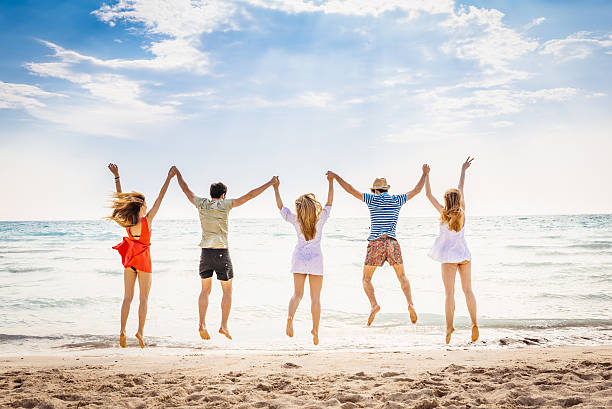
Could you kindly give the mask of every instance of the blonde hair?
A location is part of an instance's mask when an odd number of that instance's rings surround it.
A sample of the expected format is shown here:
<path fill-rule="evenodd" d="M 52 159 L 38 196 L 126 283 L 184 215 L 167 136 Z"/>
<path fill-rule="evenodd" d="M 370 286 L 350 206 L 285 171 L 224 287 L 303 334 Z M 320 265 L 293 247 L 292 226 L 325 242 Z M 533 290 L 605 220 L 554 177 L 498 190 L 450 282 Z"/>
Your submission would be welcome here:
<path fill-rule="evenodd" d="M 322 206 L 316 199 L 314 194 L 311 193 L 300 196 L 295 202 L 297 217 L 300 224 L 301 230 L 306 240 L 309 241 L 313 239 L 316 235 L 316 224 L 318 220 L 320 212 L 322 211 Z"/>
<path fill-rule="evenodd" d="M 114 221 L 124 228 L 128 228 L 137 225 L 139 221 L 139 216 L 141 208 L 145 203 L 145 195 L 133 191 L 128 193 L 114 193 L 111 207 L 113 210 L 112 215 L 106 218 Z"/>
<path fill-rule="evenodd" d="M 461 200 L 462 202 L 461 192 L 457 189 L 452 188 L 447 190 L 444 195 L 444 208 L 441 214 L 440 221 L 441 219 L 441 224 L 448 223 L 450 229 L 459 232 L 463 226 L 465 217 L 461 207 Z"/>

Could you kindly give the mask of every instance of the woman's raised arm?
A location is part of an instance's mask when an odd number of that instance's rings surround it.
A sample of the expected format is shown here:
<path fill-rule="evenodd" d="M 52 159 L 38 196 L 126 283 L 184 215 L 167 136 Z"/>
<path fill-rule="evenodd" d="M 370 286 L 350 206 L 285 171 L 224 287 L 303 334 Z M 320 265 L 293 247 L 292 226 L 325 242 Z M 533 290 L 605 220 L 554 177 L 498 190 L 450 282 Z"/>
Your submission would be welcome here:
<path fill-rule="evenodd" d="M 115 178 L 115 186 L 117 194 L 122 192 L 118 167 L 117 165 L 113 163 L 109 163 L 108 168 L 114 176 Z"/>
<path fill-rule="evenodd" d="M 458 189 L 461 193 L 461 207 L 465 209 L 464 190 L 463 192 L 464 186 L 466 169 L 467 170 L 470 166 L 474 158 L 469 156 L 466 160 L 462 165 L 461 175 L 459 180 Z"/>
<path fill-rule="evenodd" d="M 444 209 L 443 207 L 432 194 L 431 189 L 429 177 L 429 174 L 427 174 L 425 181 L 426 195 L 429 200 L 436 210 L 441 213 Z"/>
<path fill-rule="evenodd" d="M 280 182 L 278 176 L 273 177 L 273 186 L 275 194 L 275 198 L 277 206 L 279 210 L 282 210 L 283 206 L 283 204 L 282 199 L 280 195 L 279 188 Z"/>
<path fill-rule="evenodd" d="M 151 223 L 159 209 L 168 188 L 171 180 L 176 174 L 176 170 L 173 166 L 169 171 L 166 179 L 154 204 L 146 215 L 148 223 L 151 224 Z"/>
<path fill-rule="evenodd" d="M 335 177 L 334 173 L 328 171 L 326 174 L 329 186 L 328 189 L 328 196 L 326 206 L 332 207 L 334 196 L 334 179 Z"/>

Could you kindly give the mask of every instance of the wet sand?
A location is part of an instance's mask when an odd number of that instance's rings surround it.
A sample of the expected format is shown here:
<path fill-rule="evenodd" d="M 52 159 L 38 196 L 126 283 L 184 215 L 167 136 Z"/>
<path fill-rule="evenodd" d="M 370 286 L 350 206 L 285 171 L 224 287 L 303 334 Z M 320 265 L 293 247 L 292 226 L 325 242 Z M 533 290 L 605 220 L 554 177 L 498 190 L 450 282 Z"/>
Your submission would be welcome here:
<path fill-rule="evenodd" d="M 0 407 L 53 408 L 109 407 L 130 408 L 204 407 L 209 408 L 415 408 L 517 408 L 564 407 L 596 409 L 612 407 L 612 346 L 593 347 L 529 347 L 513 349 L 446 349 L 403 352 L 333 352 L 216 354 L 162 354 L 154 348 L 142 350 L 135 348 L 62 352 L 52 356 L 20 356 L 0 358 Z"/>

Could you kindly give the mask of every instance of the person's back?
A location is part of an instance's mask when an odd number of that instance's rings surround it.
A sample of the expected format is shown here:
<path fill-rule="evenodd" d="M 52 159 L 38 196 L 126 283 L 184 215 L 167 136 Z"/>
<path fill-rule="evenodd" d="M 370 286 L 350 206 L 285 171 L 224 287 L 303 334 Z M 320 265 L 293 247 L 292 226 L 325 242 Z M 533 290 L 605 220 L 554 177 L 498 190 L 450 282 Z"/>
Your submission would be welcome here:
<path fill-rule="evenodd" d="M 205 248 L 211 248 L 228 249 L 228 215 L 233 206 L 233 199 L 224 199 L 212 200 L 195 196 L 192 201 L 198 210 L 202 229 L 202 239 L 200 243 L 200 247 Z"/>
<path fill-rule="evenodd" d="M 368 240 L 374 240 L 384 235 L 395 239 L 395 232 L 400 210 L 407 200 L 407 194 L 395 195 L 389 195 L 387 191 L 379 194 L 368 193 L 364 193 L 363 198 L 370 212 L 371 230 Z"/>

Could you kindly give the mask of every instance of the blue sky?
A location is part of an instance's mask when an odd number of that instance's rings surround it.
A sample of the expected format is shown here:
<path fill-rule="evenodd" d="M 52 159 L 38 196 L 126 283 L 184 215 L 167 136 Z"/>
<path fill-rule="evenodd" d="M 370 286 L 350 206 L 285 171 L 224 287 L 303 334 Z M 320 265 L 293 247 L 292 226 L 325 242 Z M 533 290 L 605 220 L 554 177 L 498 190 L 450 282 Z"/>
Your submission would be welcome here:
<path fill-rule="evenodd" d="M 0 206 L 1 220 L 97 218 L 103 216 L 113 179 L 104 167 L 110 160 L 119 164 L 126 189 L 140 190 L 153 200 L 169 166 L 176 163 L 194 190 L 203 195 L 212 181 L 222 180 L 230 186 L 230 196 L 237 196 L 278 173 L 286 202 L 305 192 L 324 193 L 324 170 L 333 169 L 364 191 L 375 177 L 386 176 L 396 192 L 409 190 L 417 180 L 422 162 L 431 164 L 433 189 L 439 193 L 456 183 L 460 163 L 469 153 L 477 157 L 467 183 L 468 203 L 473 214 L 524 214 L 612 212 L 612 194 L 609 190 L 611 138 L 612 4 L 604 1 L 485 1 L 460 3 L 447 0 L 323 0 L 319 1 L 277 0 L 190 1 L 186 0 L 126 0 L 118 1 L 35 1 L 3 2 L 0 6 L 0 160 L 6 195 Z M 193 217 L 192 211 L 176 186 L 172 187 L 160 216 L 168 218 Z M 236 212 L 239 217 L 275 216 L 271 192 Z M 344 194 L 338 195 L 336 216 L 366 216 L 365 207 Z M 402 215 L 434 215 L 424 197 L 418 197 Z"/>

